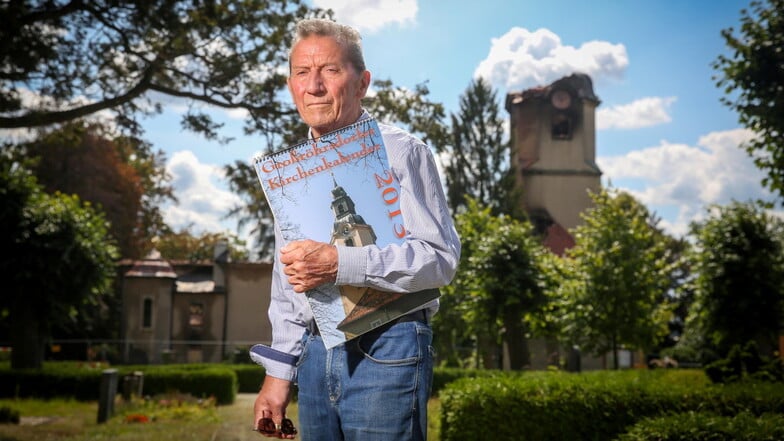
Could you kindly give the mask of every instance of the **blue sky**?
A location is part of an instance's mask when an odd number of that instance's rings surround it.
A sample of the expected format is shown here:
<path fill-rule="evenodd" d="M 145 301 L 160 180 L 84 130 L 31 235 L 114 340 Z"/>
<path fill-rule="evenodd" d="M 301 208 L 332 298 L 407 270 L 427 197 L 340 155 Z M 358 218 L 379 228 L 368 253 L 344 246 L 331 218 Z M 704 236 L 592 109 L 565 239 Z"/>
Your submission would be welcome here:
<path fill-rule="evenodd" d="M 739 145 L 751 135 L 737 124 L 737 115 L 720 103 L 721 91 L 716 87 L 710 63 L 727 50 L 719 31 L 739 23 L 741 9 L 749 5 L 748 0 L 680 1 L 592 1 L 553 0 L 544 2 L 501 0 L 463 1 L 381 0 L 311 0 L 315 6 L 334 9 L 338 21 L 355 26 L 362 33 L 367 65 L 375 79 L 391 79 L 395 85 L 411 88 L 427 80 L 432 100 L 443 102 L 448 112 L 456 112 L 460 97 L 474 77 L 482 75 L 492 83 L 502 104 L 506 94 L 551 82 L 577 71 L 591 75 L 595 92 L 602 102 L 597 111 L 597 161 L 604 173 L 602 182 L 630 192 L 660 216 L 664 227 L 675 236 L 686 233 L 689 222 L 703 217 L 707 204 L 726 204 L 732 200 L 771 199 L 759 183 L 762 176 Z M 227 190 L 219 167 L 236 160 L 248 160 L 263 147 L 261 138 L 241 134 L 241 113 L 222 113 L 228 133 L 237 139 L 224 146 L 181 131 L 177 117 L 183 108 L 173 102 L 162 115 L 146 121 L 147 138 L 168 155 L 168 165 L 180 203 L 166 208 L 166 220 L 175 227 L 191 226 L 194 231 L 234 230 L 235 222 L 220 219 L 239 199 Z"/>

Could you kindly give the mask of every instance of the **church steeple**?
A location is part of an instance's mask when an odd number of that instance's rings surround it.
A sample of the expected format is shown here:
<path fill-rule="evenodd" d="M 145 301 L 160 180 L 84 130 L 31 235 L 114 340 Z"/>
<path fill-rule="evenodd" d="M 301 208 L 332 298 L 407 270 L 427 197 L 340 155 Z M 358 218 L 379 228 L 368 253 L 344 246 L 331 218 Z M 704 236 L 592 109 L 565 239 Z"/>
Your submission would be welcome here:
<path fill-rule="evenodd" d="M 356 213 L 356 208 L 354 202 L 342 187 L 338 185 L 333 174 L 333 183 L 331 208 L 335 218 L 333 225 L 331 244 L 349 246 L 361 246 L 376 243 L 376 237 L 372 227 L 366 223 L 362 216 Z"/>
<path fill-rule="evenodd" d="M 512 161 L 517 171 L 517 183 L 522 195 L 521 203 L 539 232 L 544 236 L 547 245 L 549 236 L 565 238 L 550 248 L 558 254 L 568 247 L 571 239 L 567 231 L 581 224 L 580 213 L 592 205 L 588 190 L 596 192 L 600 189 L 601 171 L 596 163 L 595 132 L 595 109 L 601 103 L 594 93 L 590 77 L 584 74 L 574 74 L 558 80 L 547 86 L 529 89 L 522 92 L 509 93 L 506 98 L 506 108 L 509 113 L 513 146 Z"/>

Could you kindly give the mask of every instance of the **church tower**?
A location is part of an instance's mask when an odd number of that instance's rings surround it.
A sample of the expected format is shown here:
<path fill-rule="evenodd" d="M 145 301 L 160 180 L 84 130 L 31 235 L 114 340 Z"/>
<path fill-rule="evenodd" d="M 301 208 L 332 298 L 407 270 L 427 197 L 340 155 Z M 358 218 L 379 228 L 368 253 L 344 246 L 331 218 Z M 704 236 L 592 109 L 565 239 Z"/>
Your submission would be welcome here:
<path fill-rule="evenodd" d="M 377 238 L 372 227 L 365 222 L 361 215 L 357 214 L 354 202 L 345 191 L 333 178 L 334 186 L 332 192 L 333 199 L 331 206 L 335 219 L 333 225 L 333 229 L 330 244 L 354 247 L 359 247 L 375 243 Z"/>
<path fill-rule="evenodd" d="M 377 238 L 372 227 L 365 222 L 361 215 L 357 214 L 354 202 L 343 187 L 339 186 L 333 177 L 334 186 L 332 190 L 333 199 L 331 206 L 334 216 L 333 230 L 331 236 L 330 244 L 341 246 L 359 247 L 376 243 Z M 367 287 L 345 286 L 339 287 L 343 304 L 344 312 L 348 316 L 368 291 Z"/>
<path fill-rule="evenodd" d="M 593 205 L 587 191 L 598 192 L 601 187 L 601 171 L 595 162 L 596 153 L 595 140 L 595 109 L 601 103 L 594 93 L 590 77 L 584 74 L 575 74 L 560 79 L 545 87 L 538 87 L 519 92 L 506 94 L 506 108 L 510 115 L 512 146 L 512 163 L 517 169 L 516 184 L 521 190 L 521 203 L 536 229 L 543 236 L 545 245 L 558 255 L 575 244 L 568 231 L 581 223 L 580 213 Z"/>

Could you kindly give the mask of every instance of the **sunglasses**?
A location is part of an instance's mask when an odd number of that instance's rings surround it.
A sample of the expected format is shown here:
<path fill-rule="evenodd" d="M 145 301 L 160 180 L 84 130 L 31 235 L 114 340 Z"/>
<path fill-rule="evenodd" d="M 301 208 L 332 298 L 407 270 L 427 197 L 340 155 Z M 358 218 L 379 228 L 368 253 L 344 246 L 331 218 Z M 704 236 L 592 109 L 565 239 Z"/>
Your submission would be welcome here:
<path fill-rule="evenodd" d="M 271 418 L 262 418 L 259 422 L 256 430 L 265 435 L 296 435 L 297 431 L 290 419 L 284 418 L 281 425 L 276 425 Z"/>

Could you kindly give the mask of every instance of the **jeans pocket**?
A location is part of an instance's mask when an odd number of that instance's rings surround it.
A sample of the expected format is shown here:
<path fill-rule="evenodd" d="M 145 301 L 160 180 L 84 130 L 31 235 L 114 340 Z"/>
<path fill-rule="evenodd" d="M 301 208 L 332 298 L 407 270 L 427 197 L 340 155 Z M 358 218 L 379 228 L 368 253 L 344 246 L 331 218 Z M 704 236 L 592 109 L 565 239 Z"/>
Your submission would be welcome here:
<path fill-rule="evenodd" d="M 417 363 L 430 352 L 428 348 L 432 340 L 432 332 L 428 325 L 416 322 L 405 322 L 396 324 L 380 333 L 368 333 L 357 338 L 357 348 L 367 360 L 380 364 L 392 366 L 412 365 Z"/>
<path fill-rule="evenodd" d="M 309 344 L 314 338 L 310 333 L 306 332 L 302 339 L 301 338 L 302 351 L 296 364 L 296 367 L 299 368 L 304 362 L 308 357 L 309 349 L 308 351 Z"/>

